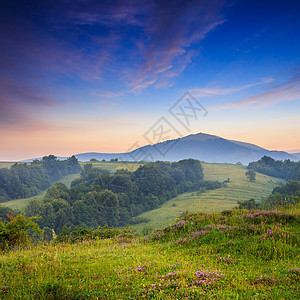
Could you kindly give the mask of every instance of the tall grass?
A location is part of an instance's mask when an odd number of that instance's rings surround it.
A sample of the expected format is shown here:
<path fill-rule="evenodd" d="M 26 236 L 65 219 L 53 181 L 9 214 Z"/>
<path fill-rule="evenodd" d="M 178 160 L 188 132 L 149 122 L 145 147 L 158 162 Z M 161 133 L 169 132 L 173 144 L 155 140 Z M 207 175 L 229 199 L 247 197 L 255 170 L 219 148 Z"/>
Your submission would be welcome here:
<path fill-rule="evenodd" d="M 227 211 L 222 213 L 208 214 L 201 213 L 187 214 L 175 224 L 156 231 L 145 239 L 126 239 L 119 237 L 103 240 L 87 240 L 72 244 L 40 245 L 25 249 L 19 249 L 0 255 L 0 299 L 7 299 L 213 299 L 298 299 L 300 295 L 299 241 L 300 227 L 299 206 L 293 209 L 281 212 Z"/>

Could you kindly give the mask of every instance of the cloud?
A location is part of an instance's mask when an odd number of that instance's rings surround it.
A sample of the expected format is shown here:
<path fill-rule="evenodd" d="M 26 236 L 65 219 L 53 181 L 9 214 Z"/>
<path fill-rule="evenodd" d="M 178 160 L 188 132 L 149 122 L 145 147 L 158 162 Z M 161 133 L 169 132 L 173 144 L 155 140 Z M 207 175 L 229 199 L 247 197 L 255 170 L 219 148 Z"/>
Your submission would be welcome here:
<path fill-rule="evenodd" d="M 137 73 L 131 76 L 131 85 L 134 92 L 145 88 L 154 84 L 159 87 L 161 81 L 165 82 L 164 85 L 168 85 L 169 79 L 176 76 L 181 73 L 196 55 L 199 51 L 192 48 L 197 45 L 199 49 L 199 42 L 205 38 L 207 34 L 225 21 L 223 16 L 225 5 L 224 1 L 182 1 L 176 0 L 171 3 L 167 1 L 157 1 L 145 27 L 145 40 L 141 55 L 143 63 L 141 63 Z"/>
<path fill-rule="evenodd" d="M 109 74 L 117 80 L 127 84 L 129 91 L 136 93 L 150 86 L 163 87 L 172 85 L 173 81 L 199 53 L 199 44 L 207 34 L 224 22 L 225 11 L 229 6 L 228 1 L 222 0 L 192 0 L 188 1 L 178 0 L 170 1 L 152 0 L 148 1 L 130 0 L 126 1 L 120 0 L 101 1 L 91 0 L 59 0 L 54 2 L 50 0 L 38 1 L 31 0 L 17 3 L 7 1 L 0 13 L 0 27 L 7 29 L 0 31 L 0 63 L 3 69 L 2 73 L 23 74 L 29 79 L 43 78 L 50 81 L 74 79 L 95 84 Z"/>
<path fill-rule="evenodd" d="M 114 92 L 105 90 L 95 89 L 96 90 L 92 90 L 91 89 L 90 94 L 93 95 L 105 98 L 113 98 L 122 96 L 124 94 L 121 92 Z"/>
<path fill-rule="evenodd" d="M 60 2 L 59 11 L 65 15 L 74 22 L 78 24 L 87 24 L 91 25 L 100 24 L 108 26 L 125 25 L 135 25 L 142 26 L 142 18 L 148 11 L 154 1 L 143 2 L 135 0 L 129 0 L 125 1 L 121 0 L 106 1 L 88 0 L 83 1 L 81 0 L 69 0 Z"/>
<path fill-rule="evenodd" d="M 27 105 L 52 106 L 56 105 L 58 102 L 50 98 L 43 96 L 46 92 L 44 89 L 25 85 L 20 85 L 13 81 L 0 77 L 0 100 L 5 101 L 23 103 Z"/>
<path fill-rule="evenodd" d="M 114 50 L 117 46 L 119 41 L 118 35 L 110 32 L 109 36 L 98 35 L 93 33 L 94 30 L 87 30 L 78 25 L 76 27 L 76 21 L 68 15 L 67 2 L 62 0 L 53 5 L 53 2 L 45 0 L 38 3 L 35 1 L 28 1 L 19 3 L 19 7 L 15 7 L 16 3 L 11 2 L 5 6 L 0 12 L 0 27 L 6 30 L 0 30 L 0 59 L 1 69 L 0 74 L 8 74 L 12 77 L 21 74 L 29 79 L 43 78 L 46 80 L 57 80 L 57 77 L 66 78 L 79 79 L 85 81 L 90 81 L 101 80 L 101 76 L 107 62 L 112 61 Z"/>
<path fill-rule="evenodd" d="M 228 95 L 241 91 L 257 86 L 273 82 L 275 80 L 272 76 L 267 78 L 263 78 L 260 80 L 256 82 L 240 86 L 227 88 L 210 87 L 204 88 L 198 88 L 190 89 L 190 92 L 196 97 L 218 96 Z"/>
<path fill-rule="evenodd" d="M 43 89 L 29 86 L 22 86 L 11 80 L 4 79 L 0 77 L 0 120 L 1 130 L 8 129 L 14 129 L 18 128 L 18 130 L 34 130 L 38 128 L 44 128 L 50 126 L 38 116 L 45 110 L 55 107 L 59 105 L 58 101 L 52 99 L 45 96 L 48 92 Z"/>
<path fill-rule="evenodd" d="M 260 108 L 264 106 L 287 101 L 296 100 L 300 99 L 300 74 L 299 70 L 294 70 L 294 75 L 290 78 L 279 84 L 274 85 L 268 88 L 267 91 L 256 95 L 222 105 L 212 107 L 209 109 L 215 110 L 219 110 L 233 108 L 238 108 L 251 105 L 255 108 Z"/>

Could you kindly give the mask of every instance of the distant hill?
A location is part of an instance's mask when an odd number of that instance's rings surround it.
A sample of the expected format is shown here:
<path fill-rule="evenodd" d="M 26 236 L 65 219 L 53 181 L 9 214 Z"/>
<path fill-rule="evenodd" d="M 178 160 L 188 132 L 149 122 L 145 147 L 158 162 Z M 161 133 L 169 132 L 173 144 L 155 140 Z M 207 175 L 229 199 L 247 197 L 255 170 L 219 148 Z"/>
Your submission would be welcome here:
<path fill-rule="evenodd" d="M 299 161 L 300 159 L 300 152 L 298 153 L 292 153 L 292 155 L 298 158 Z"/>
<path fill-rule="evenodd" d="M 235 163 L 240 162 L 243 164 L 247 164 L 250 162 L 259 160 L 264 155 L 269 156 L 277 160 L 281 160 L 288 159 L 296 161 L 300 160 L 296 155 L 281 151 L 271 151 L 253 144 L 237 141 L 229 140 L 216 136 L 203 133 L 197 133 L 173 140 L 169 140 L 152 145 L 145 146 L 128 153 L 99 153 L 95 152 L 87 153 L 83 153 L 75 155 L 79 161 L 88 161 L 93 158 L 94 158 L 100 161 L 105 159 L 106 161 L 117 158 L 123 161 L 146 160 L 176 161 L 188 158 L 192 158 L 207 162 L 226 163 Z"/>
<path fill-rule="evenodd" d="M 250 161 L 255 161 L 266 155 L 278 160 L 290 159 L 291 160 L 297 160 L 297 157 L 286 152 L 280 151 L 271 151 L 257 146 L 253 144 L 229 140 L 217 136 L 199 133 L 184 137 L 180 139 L 168 141 L 151 146 L 149 145 L 142 148 L 145 152 L 150 153 L 154 160 L 164 160 L 175 161 L 186 158 L 192 158 L 207 162 L 228 163 L 233 163 L 240 162 L 247 165 Z M 165 153 L 165 156 L 159 153 Z M 137 149 L 136 152 L 141 150 Z"/>

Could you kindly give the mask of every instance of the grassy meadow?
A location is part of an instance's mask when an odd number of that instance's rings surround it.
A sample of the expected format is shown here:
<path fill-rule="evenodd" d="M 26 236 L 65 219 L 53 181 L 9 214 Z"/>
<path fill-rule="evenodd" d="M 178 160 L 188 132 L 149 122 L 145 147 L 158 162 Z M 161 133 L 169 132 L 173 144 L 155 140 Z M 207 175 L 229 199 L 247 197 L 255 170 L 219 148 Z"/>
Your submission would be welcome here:
<path fill-rule="evenodd" d="M 73 244 L 64 243 L 32 246 L 26 249 L 17 249 L 3 253 L 0 257 L 0 299 L 7 299 L 300 299 L 300 272 L 299 257 L 300 211 L 299 206 L 292 210 L 284 212 L 239 211 L 210 214 L 186 214 L 183 219 L 175 224 L 164 228 L 143 239 L 121 236 L 103 240 L 83 240 Z"/>
<path fill-rule="evenodd" d="M 140 233 L 145 226 L 149 226 L 153 229 L 168 225 L 179 216 L 186 211 L 195 212 L 199 211 L 204 212 L 218 212 L 226 209 L 230 209 L 237 205 L 237 201 L 249 200 L 251 197 L 258 201 L 267 196 L 272 192 L 273 188 L 286 182 L 285 180 L 268 176 L 263 174 L 257 173 L 256 180 L 255 182 L 251 182 L 245 177 L 246 167 L 237 165 L 229 164 L 203 163 L 205 180 L 218 180 L 222 182 L 225 180 L 230 179 L 225 188 L 218 189 L 204 192 L 205 193 L 196 192 L 184 193 L 166 202 L 158 208 L 141 214 L 138 216 L 150 220 L 150 222 L 133 225 L 133 228 Z"/>
<path fill-rule="evenodd" d="M 9 168 L 14 164 L 16 163 L 14 162 L 0 162 L 0 168 Z"/>
<path fill-rule="evenodd" d="M 99 162 L 80 162 L 80 164 L 82 167 L 86 164 L 91 164 L 96 168 L 100 168 L 105 169 L 111 172 L 112 173 L 116 171 L 118 169 L 128 169 L 128 170 L 133 172 L 134 171 L 141 165 L 143 165 L 139 162 L 121 162 L 123 161 L 113 162 L 108 161 L 102 162 L 103 161 Z"/>

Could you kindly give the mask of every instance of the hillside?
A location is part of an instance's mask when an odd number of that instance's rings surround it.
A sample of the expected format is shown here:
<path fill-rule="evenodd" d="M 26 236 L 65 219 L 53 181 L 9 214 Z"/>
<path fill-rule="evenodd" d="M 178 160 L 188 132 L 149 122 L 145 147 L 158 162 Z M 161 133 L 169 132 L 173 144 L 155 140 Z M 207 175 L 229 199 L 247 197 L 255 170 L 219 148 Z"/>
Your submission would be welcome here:
<path fill-rule="evenodd" d="M 9 207 L 13 209 L 23 210 L 29 203 L 30 201 L 35 200 L 42 201 L 45 195 L 46 195 L 47 189 L 38 194 L 38 195 L 26 198 L 14 200 L 9 201 L 0 203 L 0 206 L 4 206 Z M 77 178 L 79 177 L 80 173 L 76 173 L 78 174 L 73 174 L 65 176 L 65 177 L 58 181 L 56 182 L 60 182 L 66 184 L 69 188 L 70 186 L 72 181 Z"/>
<path fill-rule="evenodd" d="M 292 153 L 292 155 L 298 158 L 299 161 L 300 159 L 300 152 L 298 153 Z"/>
<path fill-rule="evenodd" d="M 125 168 L 133 171 L 137 169 L 141 164 L 132 162 L 133 163 L 119 162 L 92 162 L 93 166 L 98 168 L 102 168 L 107 170 L 111 172 L 115 172 L 118 169 L 123 169 Z M 0 203 L 0 205 L 9 207 L 13 209 L 17 209 L 22 210 L 28 205 L 31 200 L 35 200 L 42 201 L 48 189 L 46 189 L 37 195 L 32 197 L 24 198 Z M 72 174 L 65 177 L 58 181 L 56 182 L 60 182 L 63 183 L 68 187 L 70 187 L 72 181 L 75 179 L 80 177 L 80 173 L 76 173 L 78 174 Z M 6 168 L 15 163 L 4 163 L 2 166 Z M 86 163 L 82 162 L 80 164 L 82 168 L 85 164 Z"/>
<path fill-rule="evenodd" d="M 9 168 L 16 162 L 0 162 L 0 169 L 3 168 Z"/>
<path fill-rule="evenodd" d="M 196 192 L 183 194 L 166 202 L 162 207 L 142 214 L 143 217 L 152 219 L 149 224 L 154 228 L 167 225 L 179 215 L 186 210 L 193 211 L 200 209 L 206 212 L 218 211 L 231 208 L 236 205 L 237 201 L 253 198 L 260 200 L 270 194 L 274 187 L 284 183 L 285 181 L 280 179 L 258 174 L 256 182 L 254 184 L 248 181 L 244 175 L 246 168 L 242 166 L 227 164 L 217 164 L 203 163 L 205 180 L 218 180 L 222 182 L 230 178 L 227 188 L 218 189 L 199 194 Z M 124 168 L 133 171 L 137 169 L 140 163 L 112 162 L 92 162 L 94 167 L 106 169 L 112 172 Z M 0 203 L 0 205 L 18 209 L 24 209 L 29 202 L 34 199 L 41 201 L 45 195 L 46 190 L 37 196 Z M 68 176 L 60 181 L 69 187 L 72 180 L 80 176 L 78 174 Z M 147 224 L 142 223 L 134 226 L 140 231 Z M 86 163 L 80 162 L 81 166 Z M 175 203 L 176 206 L 171 206 Z M 160 217 L 158 218 L 158 212 Z"/>
<path fill-rule="evenodd" d="M 254 183 L 250 182 L 245 176 L 246 167 L 229 164 L 217 164 L 203 163 L 204 171 L 204 179 L 209 180 L 218 180 L 222 182 L 229 178 L 230 180 L 227 184 L 227 188 L 222 188 L 201 193 L 194 192 L 181 194 L 175 198 L 171 199 L 158 208 L 141 214 L 140 217 L 150 220 L 148 223 L 142 223 L 132 226 L 139 232 L 141 232 L 145 226 L 151 226 L 153 229 L 168 225 L 173 220 L 187 210 L 192 212 L 199 211 L 211 213 L 221 211 L 225 209 L 230 209 L 237 205 L 237 201 L 249 200 L 251 197 L 259 201 L 268 196 L 276 186 L 283 184 L 287 181 L 262 174 L 257 173 L 257 178 Z"/>
<path fill-rule="evenodd" d="M 145 152 L 150 154 L 154 160 L 165 160 L 174 161 L 185 158 L 194 158 L 205 162 L 226 163 L 233 163 L 240 162 L 244 164 L 247 164 L 260 158 L 265 155 L 278 159 L 285 159 L 298 160 L 294 156 L 282 151 L 270 151 L 249 143 L 229 140 L 217 136 L 201 133 L 194 134 L 175 140 L 167 141 L 151 146 L 149 145 L 142 148 Z M 165 155 L 161 155 L 157 150 L 158 150 Z M 130 155 L 134 156 L 134 152 Z"/>
<path fill-rule="evenodd" d="M 253 144 L 225 139 L 220 137 L 203 133 L 196 134 L 192 134 L 175 140 L 168 140 L 161 143 L 157 143 L 153 145 L 148 145 L 127 153 L 96 153 L 98 152 L 83 153 L 75 155 L 79 161 L 88 161 L 93 158 L 100 161 L 104 160 L 108 161 L 117 158 L 122 161 L 148 160 L 157 161 L 155 160 L 166 161 L 179 161 L 179 160 L 191 158 L 206 162 L 225 163 L 235 163 L 240 162 L 246 165 L 251 161 L 255 161 L 266 155 L 275 159 L 280 160 L 288 159 L 293 160 L 299 160 L 299 158 L 293 155 L 283 151 L 271 151 L 255 145 Z M 32 161 L 32 159 L 28 159 L 27 161 Z"/>
<path fill-rule="evenodd" d="M 216 214 L 207 214 L 199 213 L 186 215 L 174 225 L 163 228 L 145 239 L 139 240 L 128 235 L 120 236 L 111 239 L 97 240 L 86 237 L 74 244 L 62 243 L 64 244 L 33 246 L 28 249 L 7 252 L 0 256 L 0 299 L 255 299 L 298 299 L 300 295 L 300 271 L 299 258 L 300 211 L 299 206 L 287 211 L 281 212 L 241 211 L 227 211 Z"/>

